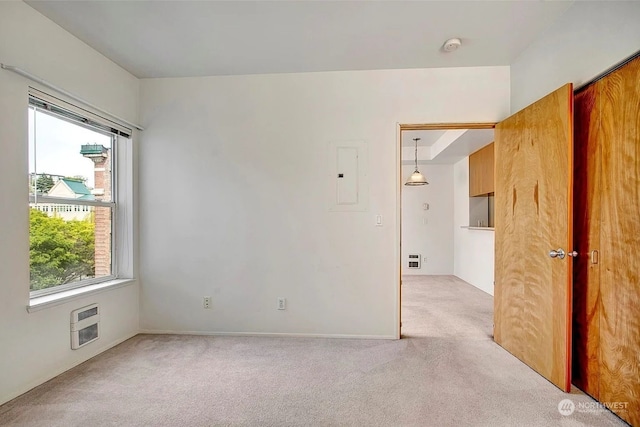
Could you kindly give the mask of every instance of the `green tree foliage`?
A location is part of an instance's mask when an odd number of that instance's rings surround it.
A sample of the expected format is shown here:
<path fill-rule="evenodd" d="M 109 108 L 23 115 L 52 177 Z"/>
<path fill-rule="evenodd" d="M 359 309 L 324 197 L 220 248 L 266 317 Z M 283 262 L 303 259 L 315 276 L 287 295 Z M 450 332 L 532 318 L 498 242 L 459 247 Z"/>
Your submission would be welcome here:
<path fill-rule="evenodd" d="M 83 278 L 94 276 L 94 223 L 92 219 L 81 221 L 76 220 L 66 221 L 58 217 L 50 217 L 36 209 L 30 209 L 30 268 L 31 290 L 37 290 L 68 283 Z"/>
<path fill-rule="evenodd" d="M 39 193 L 46 193 L 53 187 L 54 183 L 54 182 L 51 176 L 46 174 L 45 174 L 38 176 L 36 184 L 36 188 Z"/>

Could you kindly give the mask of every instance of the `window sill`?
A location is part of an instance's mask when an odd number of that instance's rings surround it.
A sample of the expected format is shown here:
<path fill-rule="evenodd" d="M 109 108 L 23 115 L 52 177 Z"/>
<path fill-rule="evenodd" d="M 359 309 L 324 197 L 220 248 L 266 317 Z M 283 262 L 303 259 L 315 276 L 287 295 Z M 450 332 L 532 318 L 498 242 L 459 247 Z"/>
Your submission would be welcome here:
<path fill-rule="evenodd" d="M 30 313 L 65 303 L 75 299 L 102 292 L 130 285 L 135 282 L 135 279 L 128 278 L 126 279 L 117 279 L 99 283 L 69 290 L 43 296 L 31 298 L 27 307 L 27 311 Z"/>

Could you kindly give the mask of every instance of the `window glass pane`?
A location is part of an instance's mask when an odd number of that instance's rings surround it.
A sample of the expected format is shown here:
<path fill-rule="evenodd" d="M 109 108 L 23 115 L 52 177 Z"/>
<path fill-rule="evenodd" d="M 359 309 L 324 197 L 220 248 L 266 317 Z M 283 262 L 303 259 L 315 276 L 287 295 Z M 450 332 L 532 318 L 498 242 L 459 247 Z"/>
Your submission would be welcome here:
<path fill-rule="evenodd" d="M 78 282 L 84 280 L 112 275 L 111 244 L 111 208 L 79 205 L 37 203 L 30 206 L 30 287 L 32 291 Z"/>
<path fill-rule="evenodd" d="M 39 109 L 29 108 L 29 184 L 30 194 L 45 195 L 53 197 L 76 198 L 86 200 L 95 200 L 112 201 L 112 146 L 113 136 L 92 130 L 63 119 Z"/>
<path fill-rule="evenodd" d="M 112 175 L 113 143 L 116 137 L 72 122 L 41 109 L 29 107 L 29 190 L 31 198 L 30 209 L 30 291 L 38 291 L 65 285 L 64 287 L 81 286 L 83 281 L 113 276 L 112 261 L 112 207 L 92 206 L 77 203 L 73 200 L 112 202 Z M 52 203 L 39 196 L 65 198 L 58 203 Z"/>

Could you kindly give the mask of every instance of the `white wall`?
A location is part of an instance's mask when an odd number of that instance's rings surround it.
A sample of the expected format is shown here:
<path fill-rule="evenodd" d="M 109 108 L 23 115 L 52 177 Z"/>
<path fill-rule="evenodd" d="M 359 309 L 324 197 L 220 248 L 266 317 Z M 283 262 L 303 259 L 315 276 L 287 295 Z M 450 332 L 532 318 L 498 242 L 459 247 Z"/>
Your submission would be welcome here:
<path fill-rule="evenodd" d="M 454 255 L 453 240 L 453 214 L 454 210 L 453 197 L 453 165 L 420 165 L 419 169 L 426 177 L 429 185 L 412 187 L 402 186 L 402 275 L 453 275 L 453 259 Z M 421 269 L 407 269 L 408 253 L 421 254 L 422 260 Z M 403 170 L 403 181 L 404 183 L 414 170 L 414 166 L 404 165 Z M 423 203 L 429 203 L 429 210 L 424 210 Z"/>
<path fill-rule="evenodd" d="M 136 333 L 138 329 L 138 289 L 136 284 L 112 290 L 28 314 L 26 309 L 29 299 L 29 255 L 27 185 L 28 168 L 27 125 L 28 86 L 31 82 L 7 70 L 0 70 L 0 197 L 0 319 L 0 404 L 80 363 L 109 347 Z M 116 114 L 135 121 L 137 112 L 138 80 L 133 77 L 22 2 L 0 2 L 0 62 L 25 69 Z M 95 302 L 101 305 L 101 338 L 93 344 L 76 351 L 70 350 L 69 322 L 71 310 Z"/>
<path fill-rule="evenodd" d="M 636 1 L 576 1 L 561 17 L 526 49 L 511 66 L 511 108 L 513 113 L 519 110 L 568 82 L 572 82 L 578 87 L 640 49 L 640 2 Z"/>
<path fill-rule="evenodd" d="M 141 329 L 151 331 L 311 334 L 383 337 L 398 336 L 398 197 L 400 173 L 397 144 L 397 123 L 495 121 L 509 114 L 509 67 L 338 72 L 141 80 L 141 117 L 144 127 L 140 157 Z M 367 212 L 328 212 L 328 144 L 345 140 L 366 141 L 368 148 L 370 200 Z M 276 297 L 287 297 L 287 311 L 276 311 Z M 213 296 L 213 309 L 202 309 L 202 296 Z M 383 215 L 384 227 L 375 227 L 375 214 Z"/>
<path fill-rule="evenodd" d="M 640 2 L 617 2 L 607 1 L 597 2 L 577 1 L 568 10 L 521 53 L 511 66 L 511 113 L 516 112 L 568 82 L 573 82 L 576 88 L 640 50 L 640 26 L 637 21 L 640 16 Z M 455 229 L 455 254 L 454 269 L 457 276 L 492 294 L 493 290 L 493 253 L 494 237 L 492 232 Z M 456 223 L 464 224 L 464 204 L 468 204 L 468 164 L 465 159 L 454 166 Z"/>
<path fill-rule="evenodd" d="M 469 226 L 469 172 L 468 157 L 453 165 L 454 206 L 455 206 L 453 223 L 454 245 L 454 275 L 492 295 L 494 291 L 494 232 L 487 230 L 471 230 L 460 226 Z"/>

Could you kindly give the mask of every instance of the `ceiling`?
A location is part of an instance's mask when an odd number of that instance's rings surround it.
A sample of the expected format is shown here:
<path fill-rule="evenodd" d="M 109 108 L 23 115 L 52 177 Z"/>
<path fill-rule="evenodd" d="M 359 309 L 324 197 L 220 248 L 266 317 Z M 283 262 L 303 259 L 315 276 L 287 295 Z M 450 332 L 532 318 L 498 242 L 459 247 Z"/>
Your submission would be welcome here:
<path fill-rule="evenodd" d="M 432 143 L 418 146 L 418 164 L 452 164 L 467 157 L 472 153 L 490 143 L 494 140 L 494 129 L 464 129 L 462 130 L 433 130 L 411 131 L 403 131 L 401 136 L 402 150 L 402 163 L 406 165 L 413 165 L 415 161 L 415 148 L 412 138 L 419 137 Z"/>
<path fill-rule="evenodd" d="M 225 1 L 25 1 L 31 6 L 92 47 L 139 78 L 351 70 L 509 65 L 535 38 L 572 4 L 568 1 Z M 441 50 L 443 42 L 450 37 L 461 37 L 463 45 L 457 52 L 446 53 Z"/>
<path fill-rule="evenodd" d="M 403 147 L 414 147 L 415 143 L 414 138 L 420 138 L 417 144 L 420 147 L 430 147 L 440 139 L 447 131 L 445 130 L 432 130 L 428 131 L 416 130 L 404 130 L 402 134 L 401 142 Z"/>

